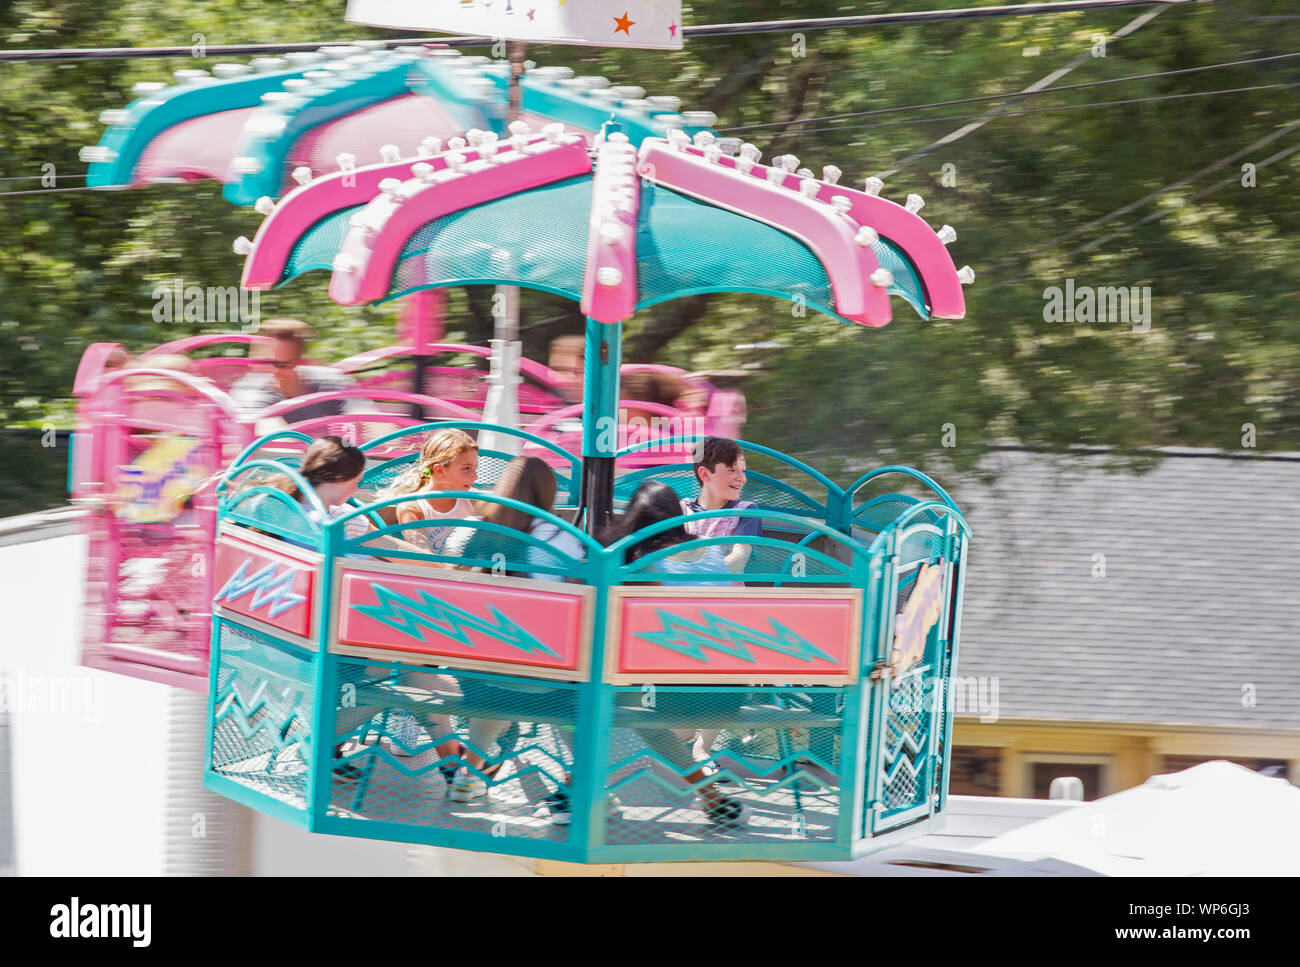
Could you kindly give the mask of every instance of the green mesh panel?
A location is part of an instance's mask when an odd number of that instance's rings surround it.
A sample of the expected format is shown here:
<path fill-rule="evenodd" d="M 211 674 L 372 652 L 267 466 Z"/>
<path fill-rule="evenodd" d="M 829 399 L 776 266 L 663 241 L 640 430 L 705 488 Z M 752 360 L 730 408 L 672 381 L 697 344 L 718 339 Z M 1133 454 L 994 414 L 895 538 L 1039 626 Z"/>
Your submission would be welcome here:
<path fill-rule="evenodd" d="M 509 280 L 522 286 L 550 291 L 578 302 L 581 297 L 591 203 L 591 178 L 584 176 L 492 201 L 433 220 L 412 234 L 400 254 L 391 287 L 391 298 L 415 289 L 454 281 Z"/>
<path fill-rule="evenodd" d="M 742 493 L 742 499 L 754 502 L 760 509 L 778 511 L 801 516 L 824 517 L 825 512 L 816 499 L 789 490 L 773 477 L 747 469 L 747 482 Z M 679 497 L 685 499 L 697 497 L 700 489 L 691 464 L 674 467 L 653 468 L 647 473 L 636 472 L 617 478 L 614 487 L 615 500 L 630 500 L 639 486 L 650 478 L 671 487 Z"/>
<path fill-rule="evenodd" d="M 515 838 L 567 841 L 569 827 L 554 822 L 551 811 L 557 791 L 567 793 L 573 762 L 571 738 L 578 707 L 578 687 L 561 683 L 524 683 L 483 674 L 417 667 L 357 659 L 337 659 L 340 683 L 355 686 L 355 706 L 337 708 L 334 740 L 342 746 L 331 791 L 330 815 L 361 821 L 380 820 L 429 828 L 481 832 L 508 841 Z M 486 783 L 486 795 L 467 801 L 449 798 L 449 782 L 461 765 Z M 483 768 L 473 768 L 455 748 L 458 741 L 487 760 Z"/>
<path fill-rule="evenodd" d="M 638 304 L 661 301 L 684 290 L 758 290 L 773 292 L 789 298 L 800 294 L 811 307 L 833 314 L 833 295 L 823 267 L 807 247 L 783 232 L 757 221 L 695 200 L 661 187 L 642 185 L 638 223 Z"/>
<path fill-rule="evenodd" d="M 814 548 L 793 542 L 783 542 L 776 546 L 729 538 L 716 542 L 726 551 L 736 544 L 750 544 L 751 552 L 742 571 L 689 571 L 682 573 L 666 573 L 659 569 L 662 558 L 684 553 L 691 554 L 706 544 L 692 540 L 666 549 L 666 554 L 655 551 L 625 564 L 620 570 L 619 580 L 626 583 L 655 582 L 667 585 L 694 585 L 706 582 L 733 582 L 758 587 L 770 585 L 843 587 L 851 581 L 848 549 L 825 540 Z"/>
<path fill-rule="evenodd" d="M 221 619 L 217 639 L 218 654 L 212 746 L 212 769 L 217 773 L 294 806 L 306 809 L 305 793 L 311 757 L 311 730 L 314 678 L 311 657 L 258 633 Z"/>
<path fill-rule="evenodd" d="M 687 291 L 759 291 L 790 299 L 800 295 L 810 307 L 834 316 L 834 296 L 823 266 L 810 249 L 792 236 L 761 222 L 704 203 L 660 187 L 642 185 L 637 244 L 638 264 L 638 305 L 650 304 Z M 872 246 L 879 262 L 895 276 L 889 293 L 905 298 L 922 317 L 927 319 L 923 288 L 908 259 L 890 242 L 882 240 Z"/>
<path fill-rule="evenodd" d="M 307 519 L 306 514 L 310 512 L 310 508 L 296 503 L 292 498 L 282 499 L 274 494 L 251 495 L 240 501 L 233 509 L 233 513 L 243 518 L 240 522 L 294 543 L 314 545 L 319 541 L 319 532 Z"/>
<path fill-rule="evenodd" d="M 349 219 L 364 206 L 358 205 L 341 210 L 323 218 L 301 236 L 291 252 L 281 279 L 282 284 L 307 271 L 331 269 L 333 261 L 350 229 Z"/>
<path fill-rule="evenodd" d="M 908 258 L 899 248 L 889 241 L 882 239 L 871 245 L 880 266 L 892 272 L 893 281 L 888 290 L 890 295 L 903 298 L 918 314 L 922 319 L 929 319 L 929 314 L 925 300 L 925 291 L 917 272 Z"/>
<path fill-rule="evenodd" d="M 746 689 L 664 686 L 649 695 L 641 688 L 616 688 L 614 723 L 605 780 L 606 792 L 619 800 L 617 814 L 607 822 L 605 837 L 610 845 L 681 843 L 765 843 L 829 842 L 835 839 L 840 803 L 839 776 L 843 734 L 844 689 L 823 687 Z M 703 765 L 724 782 L 715 792 L 749 809 L 748 821 L 734 826 L 710 818 L 704 799 L 691 789 L 686 777 Z"/>

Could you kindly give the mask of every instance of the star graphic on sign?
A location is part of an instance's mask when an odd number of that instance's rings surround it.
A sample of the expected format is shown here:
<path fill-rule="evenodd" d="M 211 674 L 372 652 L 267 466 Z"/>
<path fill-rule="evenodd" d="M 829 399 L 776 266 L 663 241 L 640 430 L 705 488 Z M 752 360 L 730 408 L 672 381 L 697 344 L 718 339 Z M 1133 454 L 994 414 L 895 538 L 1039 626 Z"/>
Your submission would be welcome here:
<path fill-rule="evenodd" d="M 634 26 L 636 22 L 630 21 L 627 16 L 627 11 L 625 11 L 621 18 L 614 18 L 617 25 L 615 32 L 623 32 L 630 37 L 630 26 Z"/>
<path fill-rule="evenodd" d="M 530 9 L 528 12 L 528 19 L 533 22 L 535 15 L 535 9 Z"/>
<path fill-rule="evenodd" d="M 674 23 L 672 23 L 669 28 L 670 36 L 675 38 L 676 34 L 677 26 L 679 26 Z"/>

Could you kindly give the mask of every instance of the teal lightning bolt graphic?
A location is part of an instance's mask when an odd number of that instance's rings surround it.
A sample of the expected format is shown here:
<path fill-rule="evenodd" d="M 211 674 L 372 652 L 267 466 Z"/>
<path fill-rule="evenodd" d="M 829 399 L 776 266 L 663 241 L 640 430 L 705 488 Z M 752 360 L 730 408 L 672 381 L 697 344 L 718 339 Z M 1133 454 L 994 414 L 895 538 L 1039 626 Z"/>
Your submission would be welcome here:
<path fill-rule="evenodd" d="M 776 635 L 765 634 L 738 623 L 701 611 L 702 623 L 693 623 L 671 613 L 660 610 L 657 614 L 664 628 L 663 632 L 639 633 L 638 637 L 703 662 L 709 662 L 703 650 L 708 649 L 750 662 L 757 661 L 745 644 L 781 653 L 805 661 L 820 659 L 831 662 L 835 659 L 820 650 L 806 639 L 774 620 L 768 619 Z"/>
<path fill-rule="evenodd" d="M 354 609 L 419 641 L 426 640 L 422 628 L 427 628 L 469 647 L 476 647 L 467 634 L 468 629 L 506 643 L 525 652 L 540 651 L 557 658 L 561 657 L 493 606 L 487 606 L 496 623 L 445 603 L 426 591 L 420 591 L 418 600 L 393 591 L 375 582 L 372 586 L 378 603 L 372 606 L 354 605 Z"/>
<path fill-rule="evenodd" d="M 269 617 L 275 617 L 306 600 L 305 596 L 291 590 L 292 583 L 298 571 L 290 566 L 280 577 L 275 574 L 277 567 L 274 563 L 266 565 L 250 576 L 247 572 L 252 562 L 250 558 L 244 560 L 227 582 L 214 597 L 214 601 L 234 601 L 253 591 L 253 598 L 248 606 L 250 610 L 255 610 L 270 602 Z"/>

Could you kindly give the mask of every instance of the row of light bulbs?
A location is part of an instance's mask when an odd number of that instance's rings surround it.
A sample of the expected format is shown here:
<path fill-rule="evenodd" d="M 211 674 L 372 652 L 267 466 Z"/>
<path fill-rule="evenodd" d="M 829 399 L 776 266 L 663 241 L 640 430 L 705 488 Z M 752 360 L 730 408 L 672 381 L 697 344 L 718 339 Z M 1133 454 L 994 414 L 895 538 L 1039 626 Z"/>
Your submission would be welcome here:
<path fill-rule="evenodd" d="M 720 138 L 708 131 L 697 132 L 693 137 L 678 128 L 667 131 L 667 141 L 673 149 L 685 153 L 690 146 L 698 149 L 707 163 L 716 164 L 725 156 L 733 159 L 733 164 L 724 168 L 748 177 L 762 157 L 761 149 L 737 138 Z M 801 179 L 796 189 L 807 198 L 816 199 L 824 185 L 837 185 L 843 173 L 841 169 L 833 165 L 823 166 L 821 180 L 816 179 L 811 169 L 799 167 L 799 159 L 792 154 L 773 157 L 765 175 L 766 182 L 777 187 L 785 187 L 788 176 L 793 175 Z M 854 241 L 864 247 L 877 244 L 880 234 L 868 226 L 861 226 L 855 234 Z M 846 195 L 833 195 L 829 201 L 832 208 L 842 216 L 848 217 L 854 204 Z M 864 193 L 878 197 L 884 188 L 884 181 L 872 175 L 864 180 Z M 920 194 L 909 193 L 903 207 L 913 214 L 919 213 L 926 203 Z M 873 284 L 887 286 L 893 283 L 893 274 L 883 267 L 874 271 L 871 276 Z M 956 242 L 956 230 L 946 223 L 935 233 L 945 246 Z M 974 269 L 964 265 L 956 274 L 963 286 L 974 283 Z"/>

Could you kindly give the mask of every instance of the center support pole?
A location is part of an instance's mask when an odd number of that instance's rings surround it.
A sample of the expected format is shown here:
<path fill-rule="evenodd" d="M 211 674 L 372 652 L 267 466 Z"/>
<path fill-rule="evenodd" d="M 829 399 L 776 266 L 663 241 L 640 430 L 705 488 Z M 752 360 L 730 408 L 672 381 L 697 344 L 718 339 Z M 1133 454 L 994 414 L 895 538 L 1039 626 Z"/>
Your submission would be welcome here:
<path fill-rule="evenodd" d="M 606 324 L 587 317 L 585 335 L 582 449 L 583 457 L 581 499 L 586 508 L 585 531 L 593 537 L 611 522 L 615 460 L 618 444 L 618 428 L 619 376 L 622 346 L 622 324 Z"/>
<path fill-rule="evenodd" d="M 488 391 L 483 410 L 483 422 L 518 430 L 522 423 L 518 407 L 519 363 L 522 347 L 519 334 L 520 320 L 519 287 L 498 285 L 492 299 L 494 334 L 489 344 L 491 348 Z M 509 66 L 507 124 L 519 119 L 521 100 L 520 80 L 526 69 L 526 43 L 513 39 L 508 46 L 508 62 Z M 520 452 L 522 441 L 515 435 L 484 430 L 478 435 L 481 448 L 513 456 Z"/>

